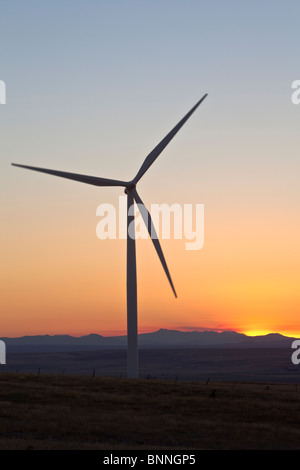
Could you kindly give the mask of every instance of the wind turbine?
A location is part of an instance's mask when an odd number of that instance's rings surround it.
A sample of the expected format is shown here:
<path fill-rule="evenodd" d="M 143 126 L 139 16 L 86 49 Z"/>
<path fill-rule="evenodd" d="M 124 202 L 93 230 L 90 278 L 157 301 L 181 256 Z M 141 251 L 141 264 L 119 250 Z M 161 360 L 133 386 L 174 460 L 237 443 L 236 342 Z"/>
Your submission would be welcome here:
<path fill-rule="evenodd" d="M 132 210 L 135 202 L 138 206 L 142 208 L 141 214 L 167 277 L 176 298 L 177 296 L 163 253 L 149 212 L 146 208 L 136 190 L 136 185 L 145 173 L 201 103 L 207 97 L 206 93 L 194 106 L 147 156 L 135 177 L 129 182 L 98 177 L 83 175 L 37 167 L 12 163 L 13 166 L 41 172 L 97 186 L 118 186 L 125 187 L 125 192 L 127 195 L 127 374 L 129 378 L 138 378 L 138 351 L 137 308 L 137 289 L 135 235 L 132 238 L 129 234 L 129 225 L 131 228 L 131 233 L 135 234 L 135 227 L 134 214 Z"/>

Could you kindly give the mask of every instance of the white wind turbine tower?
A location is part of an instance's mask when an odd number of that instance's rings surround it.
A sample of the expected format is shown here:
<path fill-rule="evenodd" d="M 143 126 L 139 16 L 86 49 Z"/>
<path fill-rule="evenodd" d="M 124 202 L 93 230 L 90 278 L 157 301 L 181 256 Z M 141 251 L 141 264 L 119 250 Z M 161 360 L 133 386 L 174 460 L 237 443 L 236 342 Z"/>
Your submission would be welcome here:
<path fill-rule="evenodd" d="M 135 177 L 129 182 L 98 177 L 78 174 L 12 163 L 13 166 L 24 168 L 49 174 L 93 185 L 98 186 L 118 186 L 125 187 L 125 192 L 127 195 L 127 374 L 129 378 L 138 378 L 138 351 L 137 308 L 137 294 L 136 261 L 135 236 L 131 237 L 129 234 L 129 225 L 135 234 L 134 212 L 130 209 L 135 203 L 144 209 L 140 211 L 145 223 L 157 253 L 175 296 L 177 297 L 175 289 L 150 215 L 137 192 L 136 187 L 138 182 L 168 144 L 201 103 L 207 97 L 206 93 L 196 104 L 146 157 L 141 167 Z"/>

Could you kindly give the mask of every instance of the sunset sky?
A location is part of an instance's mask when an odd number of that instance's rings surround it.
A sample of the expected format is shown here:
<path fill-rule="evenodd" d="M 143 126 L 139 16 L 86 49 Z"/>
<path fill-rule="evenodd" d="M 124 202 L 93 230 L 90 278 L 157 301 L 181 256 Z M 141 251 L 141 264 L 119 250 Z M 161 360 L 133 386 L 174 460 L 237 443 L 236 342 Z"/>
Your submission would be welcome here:
<path fill-rule="evenodd" d="M 300 5 L 298 0 L 260 2 L 179 0 L 141 1 L 54 0 L 50 2 L 5 0 L 1 4 L 0 31 L 0 79 L 6 83 L 6 105 L 0 105 L 1 193 L 1 337 L 40 334 L 126 334 L 126 240 L 98 240 L 96 208 L 103 203 L 118 204 L 123 188 L 99 188 L 13 167 L 11 162 L 124 180 L 133 178 L 147 155 L 169 131 L 204 94 L 209 95 L 144 176 L 138 186 L 140 196 L 148 207 L 155 203 L 204 204 L 204 248 L 198 251 L 186 251 L 185 240 L 162 240 L 161 244 L 178 294 L 175 300 L 150 239 L 137 241 L 138 305 L 139 333 L 163 328 L 187 330 L 199 329 L 230 330 L 252 334 L 275 332 L 300 337 L 300 106 L 292 103 L 292 81 L 299 79 Z"/>

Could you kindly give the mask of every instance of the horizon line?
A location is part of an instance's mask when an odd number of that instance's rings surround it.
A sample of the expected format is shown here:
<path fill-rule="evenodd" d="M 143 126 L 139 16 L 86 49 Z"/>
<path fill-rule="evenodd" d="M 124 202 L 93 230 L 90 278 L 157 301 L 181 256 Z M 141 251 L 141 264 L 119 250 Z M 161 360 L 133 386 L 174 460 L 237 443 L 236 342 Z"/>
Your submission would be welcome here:
<path fill-rule="evenodd" d="M 160 331 L 174 331 L 182 333 L 230 333 L 234 333 L 242 335 L 249 337 L 255 337 L 273 335 L 278 335 L 289 338 L 289 337 L 294 338 L 300 337 L 300 335 L 281 333 L 276 331 L 272 331 L 266 332 L 256 330 L 251 333 L 251 330 L 247 332 L 243 332 L 232 329 L 207 328 L 207 329 L 199 327 L 199 328 L 184 329 L 170 328 L 160 328 L 146 332 L 142 332 L 138 333 L 139 337 L 141 335 L 156 333 Z M 66 336 L 74 338 L 79 338 L 91 336 L 99 336 L 105 338 L 126 337 L 127 333 L 122 332 L 113 334 L 109 334 L 93 333 L 89 333 L 76 335 L 68 333 L 52 333 L 54 334 L 44 333 L 26 334 L 19 336 L 2 336 L 1 338 L 13 339 L 17 339 L 27 337 L 47 336 L 51 337 L 60 336 Z"/>

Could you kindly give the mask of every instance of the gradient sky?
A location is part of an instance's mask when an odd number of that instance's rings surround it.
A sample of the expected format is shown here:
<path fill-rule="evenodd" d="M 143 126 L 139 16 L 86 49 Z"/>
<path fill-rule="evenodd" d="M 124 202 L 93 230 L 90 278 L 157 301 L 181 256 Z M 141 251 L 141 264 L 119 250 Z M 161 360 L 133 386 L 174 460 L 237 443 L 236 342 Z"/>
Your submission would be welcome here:
<path fill-rule="evenodd" d="M 300 1 L 206 1 L 194 0 L 124 1 L 54 0 L 50 2 L 2 0 L 0 22 L 0 80 L 6 81 L 7 105 L 0 105 L 1 193 L 1 336 L 21 336 L 29 334 L 117 334 L 126 332 L 126 240 L 99 240 L 96 236 L 96 207 L 103 202 L 117 205 L 122 188 L 98 188 L 12 167 L 11 162 L 126 180 L 134 176 L 148 153 L 200 98 L 206 92 L 208 97 L 139 183 L 139 192 L 145 203 L 200 203 L 205 205 L 205 244 L 201 251 L 185 251 L 185 240 L 162 240 L 162 246 L 178 295 L 175 300 L 150 240 L 139 240 L 137 246 L 139 332 L 151 331 L 161 328 L 234 330 L 250 334 L 274 332 L 300 336 L 300 240 L 299 190 L 300 107 L 291 103 L 292 81 L 299 79 Z"/>

